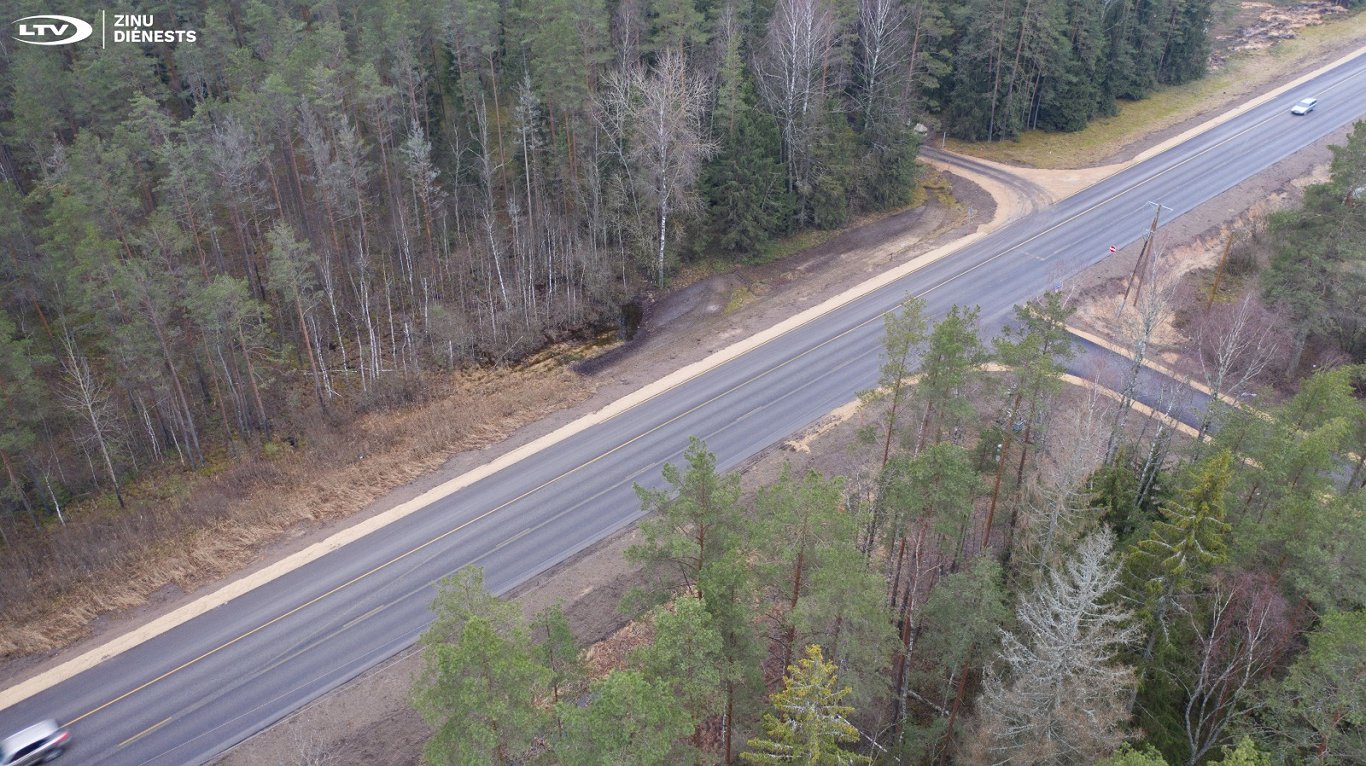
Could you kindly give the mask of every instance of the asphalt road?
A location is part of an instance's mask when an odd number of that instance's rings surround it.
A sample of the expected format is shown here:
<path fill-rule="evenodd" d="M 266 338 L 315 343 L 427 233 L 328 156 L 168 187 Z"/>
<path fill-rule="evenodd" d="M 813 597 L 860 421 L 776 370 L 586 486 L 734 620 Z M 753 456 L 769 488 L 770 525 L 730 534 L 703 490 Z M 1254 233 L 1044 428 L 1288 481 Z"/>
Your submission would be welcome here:
<path fill-rule="evenodd" d="M 1131 396 L 1133 400 L 1190 427 L 1198 429 L 1203 415 L 1213 397 L 1163 372 L 1143 365 L 1136 377 Z M 1065 366 L 1066 372 L 1091 381 L 1114 392 L 1122 391 L 1126 377 L 1132 368 L 1132 359 L 1079 337 L 1072 336 L 1075 355 Z M 1141 416 L 1135 412 L 1131 422 L 1138 422 Z"/>
<path fill-rule="evenodd" d="M 1170 208 L 1163 220 L 1173 218 L 1366 113 L 1365 56 L 1344 65 L 1297 90 L 1052 207 L 1015 222 L 969 248 L 843 307 L 499 473 L 1 712 L 0 732 L 12 731 L 46 716 L 75 722 L 66 764 L 181 766 L 205 760 L 412 642 L 426 626 L 435 581 L 469 563 L 483 566 L 490 589 L 502 593 L 639 518 L 632 482 L 656 485 L 661 463 L 677 460 L 690 435 L 703 437 L 726 469 L 803 427 L 874 383 L 882 315 L 909 294 L 922 295 L 934 316 L 957 304 L 980 304 L 984 328 L 994 331 L 1009 315 L 1010 307 L 1036 295 L 1145 233 L 1156 201 Z M 1288 107 L 1306 93 L 1320 97 L 1321 107 L 1308 117 L 1292 117 Z"/>

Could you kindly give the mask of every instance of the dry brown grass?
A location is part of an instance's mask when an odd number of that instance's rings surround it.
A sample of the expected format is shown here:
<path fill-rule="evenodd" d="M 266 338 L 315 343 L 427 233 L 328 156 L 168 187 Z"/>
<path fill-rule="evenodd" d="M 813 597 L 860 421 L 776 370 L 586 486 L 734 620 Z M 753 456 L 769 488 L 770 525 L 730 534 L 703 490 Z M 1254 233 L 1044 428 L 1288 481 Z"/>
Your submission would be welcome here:
<path fill-rule="evenodd" d="M 1301 189 L 1310 184 L 1328 180 L 1328 164 L 1324 163 L 1312 168 L 1308 176 L 1288 181 L 1286 186 L 1257 201 L 1235 217 L 1185 243 L 1162 249 L 1162 262 L 1166 278 L 1180 281 L 1175 305 L 1159 321 L 1149 353 L 1168 365 L 1194 373 L 1199 369 L 1197 363 L 1186 357 L 1191 339 L 1183 324 L 1192 311 L 1204 306 L 1214 271 L 1231 236 L 1238 247 L 1253 246 L 1248 241 L 1257 239 L 1256 231 L 1265 228 L 1268 215 L 1297 204 L 1301 197 L 1300 191 L 1290 192 L 1289 188 Z M 1082 296 L 1072 321 L 1081 327 L 1113 339 L 1124 338 L 1124 331 L 1118 322 L 1127 276 L 1111 280 Z M 1220 293 L 1234 294 L 1241 278 L 1225 275 Z"/>
<path fill-rule="evenodd" d="M 582 655 L 587 677 L 591 680 L 603 679 L 613 671 L 628 667 L 630 656 L 639 649 L 651 643 L 655 635 L 654 625 L 646 614 L 639 618 L 630 621 L 611 635 L 589 646 Z"/>
<path fill-rule="evenodd" d="M 87 634 L 94 619 L 111 612 L 142 606 L 170 586 L 185 592 L 244 567 L 266 546 L 303 524 L 341 519 L 354 514 L 385 493 L 443 464 L 452 453 L 482 448 L 549 413 L 588 398 L 592 387 L 561 364 L 564 349 L 552 349 L 514 370 L 483 370 L 442 376 L 428 381 L 438 390 L 422 403 L 399 410 L 363 414 L 336 428 L 316 422 L 299 435 L 300 448 L 264 450 L 274 458 L 259 454 L 217 461 L 212 468 L 190 475 L 168 471 L 144 479 L 128 491 L 129 508 L 125 512 L 94 502 L 69 509 L 71 522 L 33 542 L 46 549 L 25 560 L 0 563 L 0 657 L 11 657 L 64 647 Z"/>

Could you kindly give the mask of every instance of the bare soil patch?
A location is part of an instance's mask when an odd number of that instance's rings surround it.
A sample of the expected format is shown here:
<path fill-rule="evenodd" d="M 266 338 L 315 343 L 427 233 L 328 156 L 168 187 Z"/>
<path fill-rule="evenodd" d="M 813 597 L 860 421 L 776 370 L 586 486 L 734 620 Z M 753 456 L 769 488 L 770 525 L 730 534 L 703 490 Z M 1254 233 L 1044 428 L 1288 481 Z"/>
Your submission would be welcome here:
<path fill-rule="evenodd" d="M 1313 0 L 1290 5 L 1245 1 L 1240 3 L 1236 12 L 1212 37 L 1214 50 L 1210 58 L 1210 71 L 1219 71 L 1227 62 L 1229 57 L 1240 53 L 1265 51 L 1283 41 L 1296 39 L 1303 28 L 1322 25 L 1348 13 L 1346 7 L 1322 0 Z"/>
<path fill-rule="evenodd" d="M 1254 229 L 1263 225 L 1267 214 L 1299 204 L 1306 186 L 1326 180 L 1332 156 L 1328 146 L 1344 143 L 1351 127 L 1336 132 L 1218 196 L 1160 228 L 1155 241 L 1162 268 L 1169 277 L 1181 281 L 1176 293 L 1182 298 L 1159 325 L 1148 355 L 1166 366 L 1191 375 L 1198 374 L 1198 363 L 1186 355 L 1191 341 L 1182 319 L 1202 310 L 1208 298 L 1214 271 L 1231 236 L 1246 240 Z M 1078 309 L 1073 321 L 1081 328 L 1122 343 L 1124 332 L 1118 318 L 1121 301 L 1143 244 L 1139 240 L 1079 274 L 1072 282 L 1079 292 Z M 1222 282 L 1218 295 L 1225 296 L 1256 287 L 1254 275 L 1243 285 L 1236 278 Z"/>

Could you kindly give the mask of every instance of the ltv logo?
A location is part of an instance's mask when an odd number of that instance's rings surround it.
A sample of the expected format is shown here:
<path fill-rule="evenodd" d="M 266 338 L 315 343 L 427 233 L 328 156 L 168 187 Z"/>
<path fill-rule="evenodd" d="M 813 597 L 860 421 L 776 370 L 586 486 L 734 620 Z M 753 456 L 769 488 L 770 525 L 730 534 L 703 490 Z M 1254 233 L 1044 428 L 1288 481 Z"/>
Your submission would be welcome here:
<path fill-rule="evenodd" d="M 94 32 L 91 24 L 74 17 L 55 15 L 36 15 L 23 18 L 13 22 L 17 35 L 13 39 L 28 44 L 49 46 L 71 44 L 87 38 Z"/>

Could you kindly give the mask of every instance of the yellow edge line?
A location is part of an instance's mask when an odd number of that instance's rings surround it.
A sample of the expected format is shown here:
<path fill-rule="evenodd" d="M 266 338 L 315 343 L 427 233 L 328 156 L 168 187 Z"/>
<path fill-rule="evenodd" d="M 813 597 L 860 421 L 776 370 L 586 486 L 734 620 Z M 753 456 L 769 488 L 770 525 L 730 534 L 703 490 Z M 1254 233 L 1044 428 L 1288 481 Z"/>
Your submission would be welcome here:
<path fill-rule="evenodd" d="M 11 706 L 150 639 L 343 546 L 403 518 L 482 479 L 668 391 L 783 334 L 935 262 L 983 238 L 995 227 L 988 225 L 955 242 L 942 246 L 854 287 L 746 339 L 714 353 L 527 444 L 513 450 L 446 483 L 233 582 L 159 618 L 0 692 L 0 710 Z M 1365 53 L 1365 47 L 1244 105 L 1236 113 L 1241 113 L 1307 80 Z M 1211 121 L 1139 155 L 1128 165 L 1139 162 L 1219 122 Z"/>
<path fill-rule="evenodd" d="M 1158 420 L 1170 427 L 1188 436 L 1195 437 L 1200 436 L 1198 430 L 1170 416 L 1160 412 L 1140 402 L 1131 400 L 1131 408 L 1147 416 Z M 1116 401 L 1123 401 L 1122 395 L 1117 392 L 1081 377 L 1065 373 L 1060 377 L 1064 382 L 1095 391 L 1101 395 Z M 1203 437 L 1207 440 L 1210 436 Z"/>
<path fill-rule="evenodd" d="M 438 542 L 443 540 L 566 477 L 662 429 L 759 378 L 787 365 L 811 352 L 809 351 L 787 360 L 753 378 L 748 379 L 643 432 L 515 497 L 508 500 L 463 523 L 434 537 L 267 621 L 145 682 L 70 720 L 68 724 L 75 723 L 99 712 L 215 654 L 220 651 L 273 625 Z M 494 547 L 499 548 L 523 536 L 529 529 L 521 532 Z"/>
<path fill-rule="evenodd" d="M 1145 358 L 1142 363 L 1143 366 L 1161 373 L 1209 396 L 1214 396 L 1213 390 L 1191 377 L 1180 373 L 1158 362 Z M 1074 335 L 1125 358 L 1132 359 L 1133 352 L 1105 338 L 1070 325 L 1065 325 L 1066 331 Z M 1226 404 L 1236 407 L 1243 407 L 1241 403 L 1221 393 L 1218 398 Z"/>

